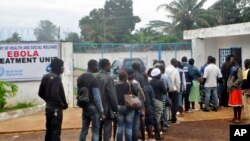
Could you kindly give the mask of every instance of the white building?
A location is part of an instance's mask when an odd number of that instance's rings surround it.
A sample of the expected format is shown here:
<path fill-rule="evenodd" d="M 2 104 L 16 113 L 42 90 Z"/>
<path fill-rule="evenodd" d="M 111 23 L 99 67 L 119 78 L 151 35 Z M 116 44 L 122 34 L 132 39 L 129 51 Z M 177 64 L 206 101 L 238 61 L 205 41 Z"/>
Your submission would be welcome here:
<path fill-rule="evenodd" d="M 236 24 L 229 25 L 226 25 L 209 28 L 205 28 L 201 29 L 184 31 L 184 39 L 187 40 L 192 40 L 192 43 L 193 57 L 195 60 L 195 65 L 198 67 L 204 65 L 207 60 L 207 56 L 212 56 L 216 58 L 216 63 L 221 66 L 221 64 L 225 61 L 225 57 L 230 54 L 231 54 L 235 55 L 242 65 L 245 66 L 243 64 L 245 59 L 250 58 L 250 22 L 246 23 Z"/>

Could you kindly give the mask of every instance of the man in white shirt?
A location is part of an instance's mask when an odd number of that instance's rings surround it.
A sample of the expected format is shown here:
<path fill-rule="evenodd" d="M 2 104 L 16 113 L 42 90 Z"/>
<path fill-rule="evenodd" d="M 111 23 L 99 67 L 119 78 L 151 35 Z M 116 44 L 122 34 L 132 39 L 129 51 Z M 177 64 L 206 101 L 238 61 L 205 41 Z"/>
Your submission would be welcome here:
<path fill-rule="evenodd" d="M 171 65 L 167 66 L 165 70 L 166 75 L 169 76 L 170 79 L 172 83 L 172 88 L 169 88 L 169 97 L 172 101 L 172 105 L 171 109 L 172 115 L 172 123 L 179 123 L 177 122 L 176 113 L 178 109 L 178 94 L 180 91 L 180 83 L 181 85 L 180 76 L 177 66 L 178 66 L 178 61 L 174 58 L 172 59 L 171 60 Z"/>
<path fill-rule="evenodd" d="M 204 111 L 208 112 L 210 110 L 209 106 L 210 100 L 211 93 L 212 94 L 213 106 L 213 111 L 218 111 L 218 99 L 217 86 L 218 80 L 221 81 L 222 79 L 222 75 L 220 70 L 218 66 L 215 65 L 215 58 L 211 56 L 208 56 L 208 60 L 207 62 L 208 64 L 205 69 L 203 77 L 203 83 L 205 83 L 204 88 L 205 86 L 205 106 L 203 110 Z"/>

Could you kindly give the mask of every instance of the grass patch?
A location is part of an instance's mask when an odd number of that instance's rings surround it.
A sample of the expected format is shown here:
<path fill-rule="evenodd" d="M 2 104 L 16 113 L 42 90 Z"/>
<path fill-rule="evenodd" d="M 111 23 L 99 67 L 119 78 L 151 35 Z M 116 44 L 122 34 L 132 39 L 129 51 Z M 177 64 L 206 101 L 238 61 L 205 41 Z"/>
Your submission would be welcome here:
<path fill-rule="evenodd" d="M 30 103 L 18 103 L 18 104 L 12 107 L 8 107 L 0 109 L 0 113 L 3 112 L 11 111 L 21 109 L 29 108 L 35 106 L 34 104 Z"/>

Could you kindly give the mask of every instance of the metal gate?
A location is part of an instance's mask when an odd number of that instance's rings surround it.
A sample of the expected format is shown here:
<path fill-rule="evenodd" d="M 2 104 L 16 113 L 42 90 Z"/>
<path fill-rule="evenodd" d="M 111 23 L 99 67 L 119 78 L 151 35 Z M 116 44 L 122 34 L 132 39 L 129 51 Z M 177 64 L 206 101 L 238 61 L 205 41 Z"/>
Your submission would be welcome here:
<path fill-rule="evenodd" d="M 219 66 L 222 67 L 222 65 L 225 61 L 226 63 L 226 57 L 229 55 L 234 55 L 236 60 L 238 61 L 239 65 L 242 65 L 242 55 L 241 48 L 239 47 L 232 47 L 234 48 L 220 49 L 219 50 Z"/>

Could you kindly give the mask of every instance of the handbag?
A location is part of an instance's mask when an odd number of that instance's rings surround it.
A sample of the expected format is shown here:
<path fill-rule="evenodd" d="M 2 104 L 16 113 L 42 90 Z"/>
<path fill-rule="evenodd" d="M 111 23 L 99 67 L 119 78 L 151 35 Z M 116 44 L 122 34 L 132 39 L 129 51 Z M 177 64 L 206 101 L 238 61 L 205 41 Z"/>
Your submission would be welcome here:
<path fill-rule="evenodd" d="M 129 83 L 128 82 L 129 88 L 129 93 L 128 93 L 124 95 L 125 105 L 127 108 L 136 109 L 137 109 L 137 110 L 142 108 L 142 104 L 139 98 L 139 97 L 136 96 L 132 94 L 131 88 L 131 84 Z"/>

